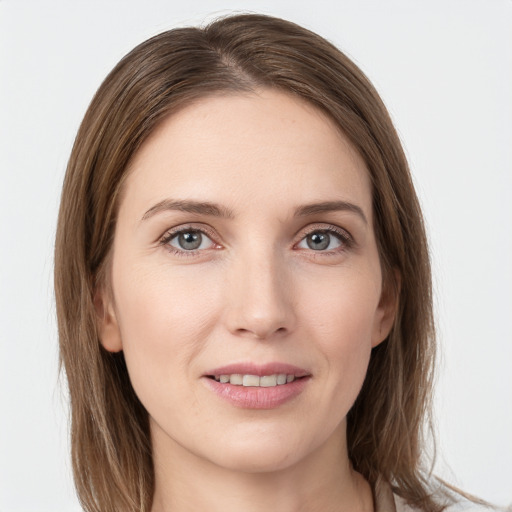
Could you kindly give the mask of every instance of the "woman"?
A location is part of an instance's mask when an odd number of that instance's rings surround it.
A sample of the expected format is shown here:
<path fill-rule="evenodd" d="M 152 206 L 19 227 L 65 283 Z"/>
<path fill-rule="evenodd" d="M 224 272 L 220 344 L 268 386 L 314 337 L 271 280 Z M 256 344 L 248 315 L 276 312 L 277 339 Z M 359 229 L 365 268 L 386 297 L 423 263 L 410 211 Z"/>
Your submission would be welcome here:
<path fill-rule="evenodd" d="M 272 506 L 282 510 L 442 510 L 456 498 L 429 478 L 424 459 L 424 426 L 429 417 L 434 347 L 430 267 L 422 218 L 402 148 L 383 103 L 361 71 L 344 55 L 320 37 L 289 22 L 256 14 L 224 18 L 203 29 L 179 29 L 161 34 L 138 46 L 115 67 L 94 97 L 77 136 L 64 183 L 56 245 L 55 280 L 61 351 L 71 394 L 73 468 L 79 496 L 86 511 L 154 511 L 261 509 Z"/>

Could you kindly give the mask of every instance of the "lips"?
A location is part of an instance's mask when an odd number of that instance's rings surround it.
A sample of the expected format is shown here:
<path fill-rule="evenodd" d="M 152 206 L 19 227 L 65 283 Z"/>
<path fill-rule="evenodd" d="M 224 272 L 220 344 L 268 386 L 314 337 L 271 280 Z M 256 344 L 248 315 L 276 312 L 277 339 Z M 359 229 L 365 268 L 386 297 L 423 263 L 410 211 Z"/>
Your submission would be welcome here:
<path fill-rule="evenodd" d="M 254 409 L 269 409 L 277 407 L 297 396 L 302 392 L 311 375 L 307 370 L 288 364 L 275 362 L 263 365 L 257 365 L 253 363 L 242 363 L 228 365 L 210 370 L 203 375 L 205 384 L 220 397 L 238 407 Z"/>

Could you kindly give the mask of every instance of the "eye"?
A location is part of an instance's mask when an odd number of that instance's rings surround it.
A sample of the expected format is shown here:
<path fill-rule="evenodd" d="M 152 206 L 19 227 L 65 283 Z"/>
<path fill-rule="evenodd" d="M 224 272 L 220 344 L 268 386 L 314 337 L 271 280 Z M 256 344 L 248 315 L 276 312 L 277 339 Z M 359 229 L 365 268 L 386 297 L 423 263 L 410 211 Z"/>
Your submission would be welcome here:
<path fill-rule="evenodd" d="M 332 227 L 334 228 L 322 229 L 315 229 L 306 234 L 302 240 L 295 246 L 300 249 L 308 249 L 319 252 L 327 252 L 339 250 L 350 245 L 351 239 L 349 235 L 341 229 Z"/>
<path fill-rule="evenodd" d="M 174 231 L 166 234 L 164 238 L 163 238 L 160 243 L 176 250 L 176 252 L 189 252 L 208 249 L 215 247 L 216 245 L 207 234 L 200 230 L 188 228 L 177 231 Z"/>

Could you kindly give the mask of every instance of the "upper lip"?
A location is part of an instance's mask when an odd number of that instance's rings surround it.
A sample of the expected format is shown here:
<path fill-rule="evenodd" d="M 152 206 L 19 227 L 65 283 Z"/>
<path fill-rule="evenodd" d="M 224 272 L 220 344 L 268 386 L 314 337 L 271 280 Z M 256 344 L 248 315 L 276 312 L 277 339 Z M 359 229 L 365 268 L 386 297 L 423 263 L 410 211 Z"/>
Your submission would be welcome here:
<path fill-rule="evenodd" d="M 209 376 L 229 375 L 236 374 L 261 376 L 279 374 L 293 375 L 296 377 L 310 376 L 310 372 L 302 368 L 290 364 L 278 362 L 272 362 L 264 364 L 257 364 L 253 362 L 242 362 L 240 363 L 233 363 L 207 371 L 204 375 Z"/>

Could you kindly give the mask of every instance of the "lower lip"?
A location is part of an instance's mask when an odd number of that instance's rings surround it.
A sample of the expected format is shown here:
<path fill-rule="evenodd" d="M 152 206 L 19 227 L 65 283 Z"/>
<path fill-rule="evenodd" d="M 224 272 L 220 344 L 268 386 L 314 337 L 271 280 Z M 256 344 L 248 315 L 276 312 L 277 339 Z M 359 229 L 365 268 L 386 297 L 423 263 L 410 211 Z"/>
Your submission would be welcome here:
<path fill-rule="evenodd" d="M 296 397 L 302 392 L 309 381 L 310 376 L 297 379 L 292 382 L 271 387 L 252 387 L 248 386 L 234 385 L 227 383 L 221 383 L 213 379 L 204 376 L 202 379 L 209 388 L 221 398 L 227 401 L 236 407 L 248 409 L 271 409 L 276 408 L 282 405 Z"/>

